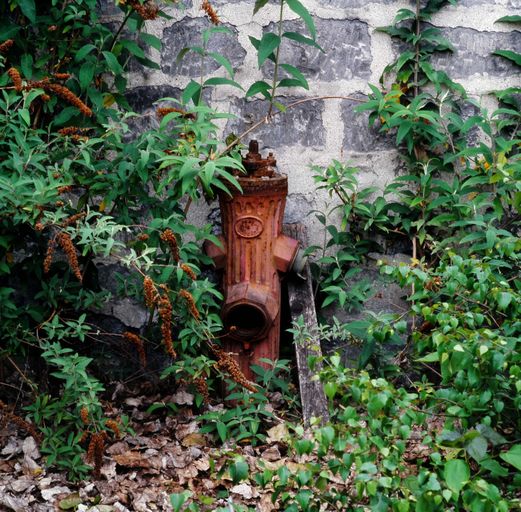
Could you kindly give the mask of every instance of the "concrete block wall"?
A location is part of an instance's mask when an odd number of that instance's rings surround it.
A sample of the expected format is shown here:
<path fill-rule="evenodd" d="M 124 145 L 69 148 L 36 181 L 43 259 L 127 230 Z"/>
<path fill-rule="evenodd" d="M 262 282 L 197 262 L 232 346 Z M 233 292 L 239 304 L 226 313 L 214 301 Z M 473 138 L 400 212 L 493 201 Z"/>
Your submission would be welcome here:
<path fill-rule="evenodd" d="M 323 234 L 320 226 L 309 212 L 314 209 L 323 210 L 328 199 L 315 190 L 310 165 L 326 166 L 332 160 L 348 161 L 361 168 L 360 181 L 363 186 L 372 185 L 385 186 L 401 169 L 392 141 L 368 127 L 366 115 L 354 113 L 355 100 L 323 99 L 306 103 L 273 118 L 272 122 L 252 133 L 264 151 L 273 151 L 277 157 L 279 170 L 289 175 L 289 194 L 286 218 L 289 222 L 304 221 L 308 226 L 312 243 L 321 243 Z M 369 91 L 368 83 L 377 84 L 386 65 L 396 58 L 398 48 L 387 35 L 376 31 L 377 27 L 390 25 L 399 8 L 414 8 L 414 2 L 403 0 L 301 0 L 314 16 L 320 44 L 326 52 L 284 41 L 280 60 L 298 66 L 308 79 L 310 90 L 285 89 L 280 101 L 286 104 L 300 98 L 322 96 L 348 96 L 362 99 Z M 490 94 L 493 90 L 521 84 L 521 75 L 508 61 L 489 55 L 497 48 L 521 51 L 521 35 L 516 26 L 495 22 L 499 17 L 521 13 L 521 0 L 460 0 L 457 6 L 447 6 L 431 22 L 441 28 L 456 49 L 455 53 L 436 56 L 435 64 L 464 86 L 470 94 L 490 108 L 494 106 Z M 153 101 L 165 96 L 178 97 L 182 88 L 201 73 L 199 57 L 190 52 L 181 63 L 176 63 L 176 56 L 183 47 L 200 44 L 201 31 L 210 25 L 200 8 L 201 0 L 186 0 L 184 9 L 173 7 L 166 10 L 174 19 L 147 22 L 147 31 L 161 38 L 163 45 L 161 52 L 152 49 L 151 55 L 160 65 L 160 71 L 134 67 L 129 80 L 129 100 L 136 111 L 143 113 L 148 123 L 153 122 Z M 226 55 L 236 70 L 236 79 L 246 90 L 254 81 L 271 77 L 269 66 L 262 70 L 257 70 L 255 50 L 247 37 L 261 38 L 264 31 L 271 29 L 278 15 L 278 6 L 272 1 L 252 18 L 253 0 L 212 0 L 224 25 L 231 30 L 232 35 L 219 34 L 212 38 L 210 49 Z M 236 118 L 222 124 L 223 133 L 241 133 L 266 114 L 267 105 L 260 99 L 244 100 L 244 93 L 234 88 L 221 86 L 213 90 L 207 100 L 218 110 L 235 114 Z M 209 207 L 201 203 L 192 208 L 193 221 L 201 223 L 207 222 Z M 288 9 L 286 30 L 305 30 L 301 21 Z M 206 76 L 225 76 L 225 70 L 210 60 L 205 67 Z M 106 19 L 117 18 L 120 14 L 112 7 L 106 7 Z"/>

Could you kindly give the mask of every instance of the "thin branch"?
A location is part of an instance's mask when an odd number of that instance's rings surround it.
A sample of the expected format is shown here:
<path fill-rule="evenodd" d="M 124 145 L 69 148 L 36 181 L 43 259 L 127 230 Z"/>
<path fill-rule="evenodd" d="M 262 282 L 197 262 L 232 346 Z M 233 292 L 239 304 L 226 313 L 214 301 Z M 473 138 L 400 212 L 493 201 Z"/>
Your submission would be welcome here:
<path fill-rule="evenodd" d="M 280 110 L 264 117 L 240 135 L 221 152 L 219 156 L 221 156 L 227 153 L 245 137 L 250 133 L 265 124 L 269 124 L 271 118 L 282 113 Z M 350 96 L 319 96 L 317 97 L 305 98 L 286 105 L 284 112 L 290 109 L 307 102 L 334 99 L 338 99 L 354 101 L 360 103 L 364 103 L 366 100 Z"/>

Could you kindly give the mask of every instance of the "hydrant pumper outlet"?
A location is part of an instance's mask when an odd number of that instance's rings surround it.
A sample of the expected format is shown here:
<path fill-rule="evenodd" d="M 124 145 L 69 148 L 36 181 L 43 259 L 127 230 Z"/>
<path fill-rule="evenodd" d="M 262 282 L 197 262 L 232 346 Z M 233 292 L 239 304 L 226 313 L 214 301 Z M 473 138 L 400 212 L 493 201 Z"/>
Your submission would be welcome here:
<path fill-rule="evenodd" d="M 224 270 L 223 283 L 225 300 L 221 314 L 226 334 L 223 340 L 223 348 L 237 360 L 242 371 L 249 380 L 253 380 L 252 364 L 262 365 L 261 358 L 274 360 L 279 358 L 281 295 L 280 273 L 288 272 L 296 262 L 302 262 L 298 241 L 282 234 L 282 226 L 288 187 L 287 176 L 276 173 L 276 161 L 271 153 L 264 160 L 259 153 L 257 141 L 251 140 L 249 151 L 242 161 L 248 176 L 236 176 L 243 191 L 231 190 L 232 196 L 223 193 L 219 195 L 222 223 L 221 247 L 210 243 L 205 246 L 207 254 L 212 257 L 216 267 Z"/>

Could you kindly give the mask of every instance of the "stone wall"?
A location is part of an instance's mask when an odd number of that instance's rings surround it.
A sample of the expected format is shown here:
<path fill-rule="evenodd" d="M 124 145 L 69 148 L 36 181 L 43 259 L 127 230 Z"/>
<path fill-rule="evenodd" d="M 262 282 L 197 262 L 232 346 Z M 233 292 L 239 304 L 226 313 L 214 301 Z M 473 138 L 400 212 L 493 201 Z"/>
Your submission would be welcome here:
<path fill-rule="evenodd" d="M 311 242 L 320 243 L 322 234 L 312 215 L 305 217 L 312 209 L 323 209 L 326 198 L 315 192 L 310 166 L 314 164 L 326 166 L 332 159 L 352 162 L 361 168 L 361 184 L 384 186 L 399 170 L 400 164 L 391 141 L 367 127 L 367 117 L 353 112 L 356 101 L 331 99 L 305 103 L 273 119 L 272 123 L 257 130 L 254 134 L 264 151 L 274 151 L 281 171 L 289 175 L 290 193 L 288 200 L 287 221 L 305 221 L 309 227 Z M 411 8 L 413 2 L 389 0 L 302 0 L 315 18 L 319 42 L 326 52 L 285 43 L 281 59 L 300 68 L 309 80 L 310 90 L 290 89 L 282 100 L 283 104 L 304 97 L 344 95 L 361 98 L 369 91 L 368 83 L 377 83 L 385 66 L 393 60 L 399 50 L 387 35 L 376 31 L 377 27 L 389 25 L 400 7 Z M 521 51 L 521 37 L 515 26 L 494 22 L 501 16 L 521 13 L 521 0 L 460 0 L 457 6 L 445 7 L 431 22 L 442 29 L 456 49 L 455 54 L 436 57 L 436 65 L 445 70 L 474 96 L 490 108 L 494 104 L 489 94 L 494 89 L 520 85 L 520 73 L 506 60 L 489 55 L 498 48 Z M 173 8 L 166 10 L 174 19 L 147 22 L 147 30 L 161 38 L 163 45 L 161 52 L 152 49 L 152 56 L 160 65 L 160 70 L 154 71 L 134 66 L 130 79 L 129 99 L 136 110 L 145 114 L 153 113 L 152 102 L 163 96 L 177 96 L 191 78 L 200 75 L 199 58 L 194 54 L 188 54 L 181 63 L 176 63 L 176 56 L 183 47 L 199 44 L 201 31 L 209 25 L 200 8 L 200 0 L 185 0 L 185 9 Z M 264 30 L 269 30 L 278 13 L 278 6 L 271 2 L 252 18 L 253 1 L 229 0 L 212 0 L 223 22 L 232 32 L 232 36 L 220 34 L 212 39 L 211 50 L 225 54 L 236 70 L 236 80 L 246 88 L 256 80 L 265 78 L 256 65 L 256 53 L 247 37 L 260 38 Z M 242 92 L 231 87 L 218 87 L 211 92 L 210 103 L 219 110 L 234 113 L 238 117 L 223 126 L 224 133 L 239 133 L 266 114 L 266 104 L 258 99 L 246 101 Z M 195 221 L 207 222 L 208 206 L 200 205 L 193 209 Z M 225 71 L 212 61 L 205 66 L 208 76 L 224 76 Z M 298 29 L 299 22 L 288 9 L 287 30 Z M 108 20 L 120 16 L 113 6 L 106 10 Z"/>

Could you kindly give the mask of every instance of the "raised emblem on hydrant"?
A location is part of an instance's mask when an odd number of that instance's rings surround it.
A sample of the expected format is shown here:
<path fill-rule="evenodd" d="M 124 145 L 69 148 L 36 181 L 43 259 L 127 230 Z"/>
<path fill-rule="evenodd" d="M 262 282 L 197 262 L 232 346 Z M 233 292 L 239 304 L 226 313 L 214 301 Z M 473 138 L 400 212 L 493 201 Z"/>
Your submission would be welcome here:
<path fill-rule="evenodd" d="M 236 176 L 243 191 L 233 190 L 231 196 L 221 193 L 219 197 L 222 221 L 221 247 L 210 243 L 206 247 L 207 254 L 212 257 L 216 267 L 224 270 L 223 283 L 225 300 L 221 315 L 226 332 L 223 342 L 223 349 L 232 354 L 248 379 L 253 380 L 252 364 L 262 364 L 261 358 L 274 360 L 279 358 L 281 294 L 280 273 L 288 272 L 297 261 L 301 261 L 298 241 L 282 234 L 282 226 L 288 187 L 287 177 L 276 172 L 276 161 L 271 152 L 266 159 L 259 154 L 257 141 L 252 140 L 249 145 L 249 151 L 242 161 L 248 175 Z"/>

